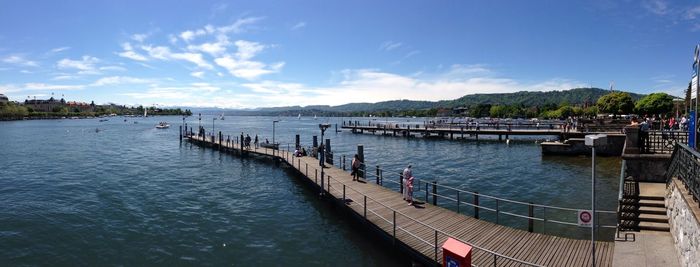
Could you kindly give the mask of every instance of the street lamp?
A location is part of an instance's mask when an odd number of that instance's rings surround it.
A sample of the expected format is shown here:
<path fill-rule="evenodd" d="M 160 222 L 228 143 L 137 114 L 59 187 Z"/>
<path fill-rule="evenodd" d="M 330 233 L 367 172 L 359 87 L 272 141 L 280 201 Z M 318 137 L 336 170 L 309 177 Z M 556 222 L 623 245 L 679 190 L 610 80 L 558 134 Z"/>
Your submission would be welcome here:
<path fill-rule="evenodd" d="M 277 122 L 278 124 L 279 120 L 274 120 L 273 123 L 273 141 L 272 143 L 274 147 L 275 144 L 275 126 Z"/>
<path fill-rule="evenodd" d="M 324 162 L 325 158 L 325 145 L 323 144 L 324 140 L 324 134 L 326 130 L 330 127 L 330 124 L 326 123 L 322 124 L 318 124 L 321 131 L 321 145 L 318 147 L 322 147 L 324 149 L 319 149 L 319 164 L 321 168 L 321 194 L 323 194 L 324 186 L 324 178 L 323 180 L 324 174 L 324 170 L 325 166 Z"/>
<path fill-rule="evenodd" d="M 591 250 L 592 258 L 592 266 L 595 267 L 595 230 L 596 220 L 597 216 L 595 210 L 596 207 L 595 202 L 595 164 L 596 148 L 601 148 L 607 146 L 607 135 L 603 134 L 599 134 L 595 135 L 585 135 L 585 145 L 591 147 L 592 158 L 591 191 L 592 196 L 591 205 L 591 232 L 592 252 Z"/>

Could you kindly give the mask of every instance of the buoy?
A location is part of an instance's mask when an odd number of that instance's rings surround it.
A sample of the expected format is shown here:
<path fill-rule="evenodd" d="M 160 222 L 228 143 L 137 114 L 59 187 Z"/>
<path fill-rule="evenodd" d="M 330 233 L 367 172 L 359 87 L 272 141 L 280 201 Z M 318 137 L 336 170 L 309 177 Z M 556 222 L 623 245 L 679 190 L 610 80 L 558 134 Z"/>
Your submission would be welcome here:
<path fill-rule="evenodd" d="M 511 144 L 510 143 L 510 139 L 507 139 L 506 142 L 507 145 Z"/>

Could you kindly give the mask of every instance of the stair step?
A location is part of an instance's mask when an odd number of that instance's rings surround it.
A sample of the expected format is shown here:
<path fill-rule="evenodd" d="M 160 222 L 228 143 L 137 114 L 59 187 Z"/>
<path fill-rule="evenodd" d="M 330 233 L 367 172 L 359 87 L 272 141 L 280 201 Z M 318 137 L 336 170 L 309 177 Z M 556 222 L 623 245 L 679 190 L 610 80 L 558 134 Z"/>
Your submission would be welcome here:
<path fill-rule="evenodd" d="M 642 206 L 649 207 L 658 207 L 665 208 L 665 202 L 656 200 L 640 200 L 639 202 L 639 206 L 642 207 Z"/>
<path fill-rule="evenodd" d="M 666 215 L 667 213 L 666 208 L 664 207 L 657 207 L 641 206 L 638 211 L 639 211 L 640 214 L 651 214 Z"/>
<path fill-rule="evenodd" d="M 641 230 L 659 231 L 663 231 L 667 232 L 670 231 L 670 227 L 669 227 L 668 223 L 650 222 L 646 222 L 644 221 L 639 223 L 638 228 Z"/>
<path fill-rule="evenodd" d="M 645 195 L 641 195 L 637 197 L 641 200 L 652 200 L 663 201 L 665 200 L 664 196 L 657 196 Z"/>
<path fill-rule="evenodd" d="M 657 214 L 640 214 L 637 219 L 641 222 L 653 222 L 664 223 L 668 223 L 668 217 L 664 214 L 665 215 Z"/>

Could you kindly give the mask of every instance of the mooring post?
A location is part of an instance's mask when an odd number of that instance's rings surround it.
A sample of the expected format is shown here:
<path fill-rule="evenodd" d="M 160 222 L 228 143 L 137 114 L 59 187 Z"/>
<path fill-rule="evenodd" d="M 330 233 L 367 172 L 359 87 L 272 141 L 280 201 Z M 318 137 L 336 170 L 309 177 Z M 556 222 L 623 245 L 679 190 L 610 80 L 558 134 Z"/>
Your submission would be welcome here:
<path fill-rule="evenodd" d="M 181 143 L 182 139 L 182 134 L 183 130 L 182 132 L 182 126 L 179 126 L 179 138 Z"/>
<path fill-rule="evenodd" d="M 325 142 L 326 163 L 333 165 L 333 154 L 331 148 L 331 139 L 326 139 Z"/>
<path fill-rule="evenodd" d="M 474 212 L 474 218 L 479 219 L 479 194 L 478 192 L 474 192 L 473 198 Z"/>
<path fill-rule="evenodd" d="M 317 148 L 318 146 L 318 138 L 315 134 L 312 138 L 312 148 Z M 315 155 L 314 155 L 315 157 L 317 156 Z"/>
<path fill-rule="evenodd" d="M 380 181 L 380 167 L 378 164 L 376 167 L 376 184 L 379 185 Z"/>
<path fill-rule="evenodd" d="M 364 153 L 364 148 L 362 144 L 358 144 L 357 147 L 357 154 L 360 161 L 361 162 L 360 167 L 360 172 L 358 176 L 361 178 L 365 178 L 365 174 Z"/>
<path fill-rule="evenodd" d="M 433 181 L 432 185 L 432 189 L 433 205 L 437 206 L 437 181 Z"/>
<path fill-rule="evenodd" d="M 533 221 L 534 213 L 534 207 L 532 203 L 530 202 L 528 206 L 528 230 L 529 232 L 533 232 L 534 224 L 534 219 Z"/>
<path fill-rule="evenodd" d="M 401 173 L 399 173 L 399 191 L 402 195 L 404 190 L 403 179 L 403 174 Z M 427 188 L 426 190 L 426 202 L 427 200 Z"/>
<path fill-rule="evenodd" d="M 243 142 L 244 144 L 243 139 L 244 141 L 243 133 L 241 133 L 240 137 L 239 141 L 240 139 L 239 145 L 240 143 L 240 152 L 242 156 L 244 151 L 244 146 Z"/>

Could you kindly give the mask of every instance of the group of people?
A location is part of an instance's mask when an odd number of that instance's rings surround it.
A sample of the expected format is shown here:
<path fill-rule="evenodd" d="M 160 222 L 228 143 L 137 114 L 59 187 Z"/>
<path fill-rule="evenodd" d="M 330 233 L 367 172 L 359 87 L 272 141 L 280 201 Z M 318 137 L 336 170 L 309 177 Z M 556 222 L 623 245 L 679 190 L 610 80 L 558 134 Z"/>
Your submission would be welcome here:
<path fill-rule="evenodd" d="M 307 156 L 307 152 L 305 148 L 301 147 L 302 148 L 297 147 L 294 152 L 294 156 L 296 157 L 300 157 Z"/>
<path fill-rule="evenodd" d="M 247 133 L 244 139 L 243 138 L 243 143 L 245 148 L 250 149 L 251 147 L 251 143 L 252 139 Z M 258 146 L 259 140 L 257 135 L 255 135 L 254 141 L 254 145 L 257 150 Z M 241 135 L 243 134 L 242 132 Z"/>

